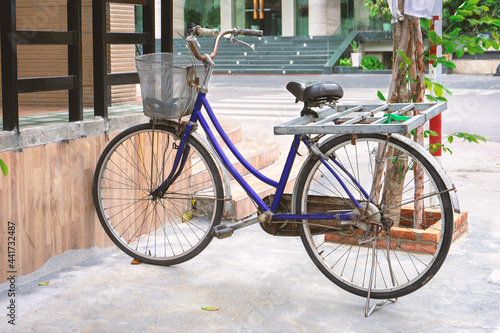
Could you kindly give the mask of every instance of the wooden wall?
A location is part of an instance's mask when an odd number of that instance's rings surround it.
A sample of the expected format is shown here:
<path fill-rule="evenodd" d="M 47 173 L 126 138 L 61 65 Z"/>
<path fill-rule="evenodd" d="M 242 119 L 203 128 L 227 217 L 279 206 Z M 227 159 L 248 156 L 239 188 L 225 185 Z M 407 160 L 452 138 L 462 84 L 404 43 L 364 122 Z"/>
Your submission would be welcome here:
<path fill-rule="evenodd" d="M 67 45 L 18 45 L 18 78 L 57 76 L 67 75 Z M 17 30 L 46 30 L 63 31 L 67 30 L 67 15 L 66 0 L 16 0 L 17 24 Z M 82 54 L 84 107 L 93 106 L 93 65 L 92 0 L 82 0 Z M 135 17 L 133 5 L 110 3 L 109 19 L 110 31 L 117 32 L 135 32 Z M 28 93 L 19 94 L 19 106 L 68 106 L 68 90 Z M 110 72 L 135 72 L 135 45 L 111 45 L 110 50 Z M 113 86 L 111 90 L 111 101 L 112 105 L 135 102 L 136 98 L 136 85 L 124 85 L 122 86 Z M 0 103 L 2 98 L 0 93 Z"/>
<path fill-rule="evenodd" d="M 39 268 L 51 257 L 72 249 L 86 249 L 97 246 L 104 247 L 112 245 L 102 228 L 95 212 L 92 197 L 92 182 L 94 170 L 99 156 L 110 139 L 103 135 L 96 137 L 87 137 L 69 141 L 28 148 L 21 151 L 1 152 L 0 156 L 10 169 L 7 178 L 0 174 L 0 238 L 2 242 L 0 249 L 0 280 L 5 281 L 8 268 L 7 246 L 2 241 L 7 240 L 8 222 L 14 222 L 16 226 L 15 251 L 17 276 L 28 274 Z"/>

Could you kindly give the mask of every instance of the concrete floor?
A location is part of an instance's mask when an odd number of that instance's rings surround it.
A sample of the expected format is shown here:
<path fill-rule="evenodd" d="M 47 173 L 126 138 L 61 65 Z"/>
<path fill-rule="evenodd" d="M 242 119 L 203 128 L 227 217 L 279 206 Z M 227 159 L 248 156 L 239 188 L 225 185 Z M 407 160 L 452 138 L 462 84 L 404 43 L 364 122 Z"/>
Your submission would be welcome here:
<path fill-rule="evenodd" d="M 230 239 L 213 241 L 204 252 L 192 260 L 174 267 L 160 267 L 143 264 L 131 265 L 131 259 L 116 249 L 71 251 L 52 259 L 41 269 L 16 281 L 16 327 L 8 324 L 7 294 L 8 282 L 0 285 L 3 314 L 0 323 L 0 331 L 68 332 L 139 331 L 186 332 L 316 332 L 350 331 L 401 332 L 500 332 L 500 229 L 496 206 L 500 200 L 500 143 L 492 142 L 479 145 L 458 142 L 453 145 L 453 154 L 443 158 L 443 164 L 457 187 L 462 209 L 469 212 L 469 231 L 453 244 L 446 262 L 436 276 L 421 289 L 375 312 L 368 318 L 364 317 L 365 300 L 344 291 L 331 283 L 320 273 L 309 259 L 298 238 L 282 238 L 269 236 L 256 226 L 238 231 Z M 217 307 L 218 311 L 203 311 L 201 307 Z M 38 286 L 43 281 L 50 281 L 48 286 Z"/>

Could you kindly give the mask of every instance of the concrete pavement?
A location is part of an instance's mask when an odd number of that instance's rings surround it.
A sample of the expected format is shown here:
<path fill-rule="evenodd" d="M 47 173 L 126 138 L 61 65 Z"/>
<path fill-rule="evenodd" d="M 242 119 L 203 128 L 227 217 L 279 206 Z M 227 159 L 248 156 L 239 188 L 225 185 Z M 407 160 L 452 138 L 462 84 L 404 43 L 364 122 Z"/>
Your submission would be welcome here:
<path fill-rule="evenodd" d="M 268 236 L 257 225 L 238 231 L 230 239 L 213 241 L 204 252 L 192 260 L 174 267 L 164 267 L 130 264 L 130 258 L 114 248 L 71 251 L 53 258 L 40 270 L 15 280 L 16 326 L 9 325 L 7 290 L 11 287 L 9 282 L 0 285 L 0 332 L 119 332 L 123 331 L 182 332 L 360 332 L 368 331 L 383 332 L 500 332 L 500 220 L 496 208 L 500 198 L 500 142 L 490 142 L 478 145 L 456 141 L 450 147 L 454 153 L 443 156 L 442 163 L 458 190 L 461 208 L 469 213 L 469 231 L 453 243 L 449 256 L 438 274 L 423 288 L 377 311 L 369 318 L 364 317 L 365 300 L 347 293 L 327 280 L 311 262 L 298 238 L 283 238 Z M 217 307 L 218 311 L 203 311 L 201 307 Z M 48 286 L 38 286 L 43 281 L 49 281 Z"/>

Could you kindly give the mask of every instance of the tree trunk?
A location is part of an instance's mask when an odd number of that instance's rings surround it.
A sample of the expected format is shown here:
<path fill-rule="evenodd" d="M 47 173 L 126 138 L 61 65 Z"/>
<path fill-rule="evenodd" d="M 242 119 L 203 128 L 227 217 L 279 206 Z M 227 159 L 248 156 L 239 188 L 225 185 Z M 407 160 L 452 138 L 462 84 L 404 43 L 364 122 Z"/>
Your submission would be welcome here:
<path fill-rule="evenodd" d="M 389 103 L 396 103 L 423 102 L 425 97 L 425 69 L 422 56 L 424 49 L 419 19 L 405 16 L 403 20 L 393 24 L 393 30 L 394 41 L 393 48 L 393 72 L 388 97 Z M 408 157 L 393 156 L 392 149 L 388 149 L 383 159 L 388 162 L 385 167 L 386 179 L 383 191 L 382 204 L 401 202 L 404 175 L 408 172 Z M 417 199 L 422 197 L 424 192 L 424 179 L 423 170 L 415 164 L 413 169 L 415 181 L 414 228 L 420 227 L 424 217 L 424 201 Z M 391 217 L 393 226 L 399 225 L 401 208 L 394 208 L 386 214 Z M 417 129 L 414 140 L 423 146 L 423 126 Z M 412 63 L 408 71 L 406 65 L 401 65 L 405 60 L 395 51 L 402 50 Z M 398 0 L 398 9 L 404 13 L 404 0 Z M 415 81 L 410 81 L 410 87 L 408 87 L 407 75 Z"/>

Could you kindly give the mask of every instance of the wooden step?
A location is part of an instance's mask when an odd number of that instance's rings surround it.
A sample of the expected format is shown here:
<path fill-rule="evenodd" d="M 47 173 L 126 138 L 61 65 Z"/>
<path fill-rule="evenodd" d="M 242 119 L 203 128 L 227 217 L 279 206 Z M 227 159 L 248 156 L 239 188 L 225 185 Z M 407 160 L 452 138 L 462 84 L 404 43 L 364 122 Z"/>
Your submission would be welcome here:
<path fill-rule="evenodd" d="M 232 204 L 228 219 L 233 220 L 240 220 L 255 213 L 256 212 L 256 208 L 253 202 L 244 190 L 234 179 L 231 183 Z M 282 152 L 279 160 L 260 171 L 267 177 L 278 182 L 285 164 L 287 152 Z M 275 188 L 259 180 L 252 175 L 248 175 L 244 178 L 249 184 L 259 195 L 262 198 L 270 194 L 275 193 Z M 305 158 L 305 156 L 296 156 L 295 162 L 292 168 L 291 174 L 285 188 L 285 193 L 290 193 L 292 192 L 296 177 Z"/>
<path fill-rule="evenodd" d="M 279 157 L 279 145 L 273 137 L 263 139 L 259 139 L 258 141 L 247 138 L 235 145 L 238 150 L 251 165 L 258 170 L 266 167 L 276 162 Z M 208 179 L 209 175 L 203 164 L 193 160 L 193 175 L 192 184 L 209 184 Z M 228 148 L 224 148 L 224 152 L 229 159 L 231 163 L 241 175 L 247 175 L 249 172 L 232 154 Z M 229 174 L 230 179 L 234 178 Z"/>
<path fill-rule="evenodd" d="M 217 118 L 222 127 L 229 138 L 234 144 L 241 142 L 242 138 L 242 129 L 240 123 L 229 117 L 219 116 Z M 225 144 L 222 139 L 218 133 L 212 125 L 210 121 L 208 122 L 212 131 L 216 137 L 218 143 L 223 147 L 225 147 Z M 200 134 L 205 135 L 203 129 L 199 125 L 198 131 Z M 208 115 L 204 114 L 204 118 L 208 119 Z"/>

